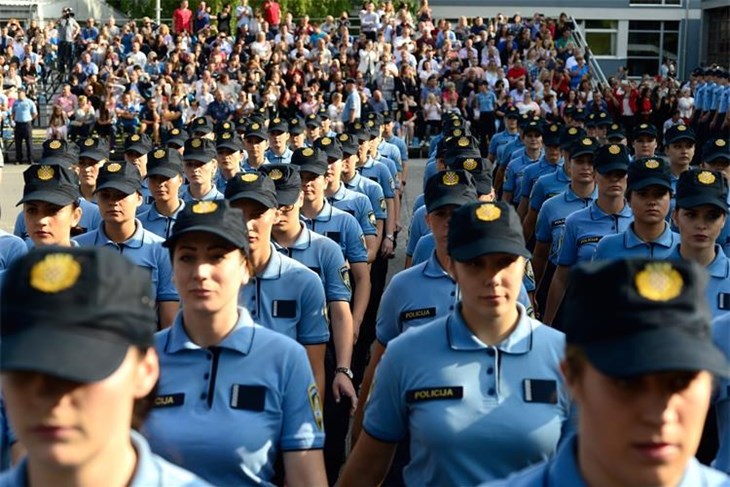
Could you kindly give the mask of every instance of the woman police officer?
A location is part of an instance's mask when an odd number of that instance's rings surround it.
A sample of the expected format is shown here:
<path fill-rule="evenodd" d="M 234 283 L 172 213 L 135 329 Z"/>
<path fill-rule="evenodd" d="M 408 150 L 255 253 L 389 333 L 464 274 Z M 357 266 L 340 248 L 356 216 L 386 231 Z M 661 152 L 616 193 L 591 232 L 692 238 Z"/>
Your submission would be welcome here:
<path fill-rule="evenodd" d="M 524 270 L 524 259 L 529 257 L 516 211 L 508 204 L 475 202 L 456 209 L 449 223 L 448 246 L 454 276 L 463 297 L 454 311 L 442 318 L 407 332 L 390 342 L 376 373 L 372 390 L 366 406 L 363 430 L 343 473 L 341 485 L 377 485 L 383 478 L 398 442 L 409 432 L 411 439 L 411 461 L 404 470 L 405 484 L 411 486 L 474 485 L 486 479 L 498 479 L 553 454 L 561 437 L 571 428 L 571 403 L 558 370 L 565 339 L 562 334 L 527 316 L 525 308 L 517 302 Z"/>
<path fill-rule="evenodd" d="M 698 447 L 713 388 L 713 374 L 728 378 L 730 367 L 722 352 L 712 344 L 710 332 L 710 313 L 704 298 L 705 273 L 698 264 L 687 261 L 652 261 L 647 258 L 584 263 L 573 270 L 563 310 L 567 345 L 561 368 L 580 413 L 578 434 L 566 442 L 549 462 L 529 469 L 505 480 L 486 484 L 490 486 L 533 487 L 635 486 L 648 485 L 663 487 L 704 487 L 730 485 L 730 477 L 702 465 L 693 457 Z"/>
<path fill-rule="evenodd" d="M 0 357 L 4 400 L 14 433 L 28 453 L 20 464 L 0 478 L 1 486 L 55 485 L 60 486 L 112 485 L 146 486 L 208 486 L 206 482 L 152 454 L 146 440 L 134 430 L 144 419 L 159 373 L 158 357 L 153 347 L 156 318 L 149 274 L 118 254 L 103 248 L 76 248 L 45 247 L 32 250 L 9 269 L 1 300 Z"/>
<path fill-rule="evenodd" d="M 175 284 L 180 291 L 182 307 L 171 328 L 155 336 L 162 372 L 155 406 L 144 428 L 154 451 L 187 468 L 216 485 L 271 485 L 277 454 L 282 453 L 288 486 L 327 485 L 321 450 L 324 442 L 321 403 L 305 350 L 292 339 L 254 323 L 247 310 L 237 306 L 240 288 L 247 283 L 251 274 L 248 253 L 249 241 L 241 210 L 230 207 L 227 201 L 201 201 L 186 207 L 181 213 L 165 246 L 170 250 Z"/>

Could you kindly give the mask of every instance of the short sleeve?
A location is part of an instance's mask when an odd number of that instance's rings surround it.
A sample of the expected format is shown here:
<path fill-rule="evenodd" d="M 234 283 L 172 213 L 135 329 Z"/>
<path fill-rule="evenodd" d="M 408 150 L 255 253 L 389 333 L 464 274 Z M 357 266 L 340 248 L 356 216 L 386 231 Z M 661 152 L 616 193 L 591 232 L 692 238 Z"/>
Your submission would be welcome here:
<path fill-rule="evenodd" d="M 308 269 L 301 269 L 301 273 L 305 275 L 299 280 L 302 286 L 301 293 L 299 297 L 299 303 L 301 311 L 299 323 L 297 325 L 297 341 L 304 345 L 308 345 L 326 343 L 329 339 L 329 326 L 325 312 L 326 302 L 324 288 L 318 275 Z"/>
<path fill-rule="evenodd" d="M 387 349 L 377 368 L 369 396 L 366 400 L 363 425 L 364 430 L 375 439 L 386 442 L 399 442 L 405 437 L 408 430 L 408 417 L 401 377 L 403 366 L 400 362 L 397 350 Z"/>
<path fill-rule="evenodd" d="M 577 259 L 576 230 L 575 220 L 569 218 L 566 222 L 563 232 L 558 253 L 558 265 L 567 266 L 571 266 L 576 263 Z"/>
<path fill-rule="evenodd" d="M 345 239 L 346 237 L 346 255 L 347 261 L 351 263 L 366 262 L 368 261 L 367 247 L 365 241 L 364 235 L 356 219 L 348 214 L 348 218 L 346 220 Z"/>
<path fill-rule="evenodd" d="M 173 277 L 172 263 L 166 250 L 162 246 L 160 242 L 153 243 L 156 247 L 155 251 L 158 270 L 157 297 L 157 302 L 170 301 L 178 301 L 180 300 L 178 292 L 173 282 L 172 275 Z"/>
<path fill-rule="evenodd" d="M 535 230 L 535 237 L 537 241 L 541 242 L 548 243 L 552 241 L 552 234 L 550 226 L 549 217 L 549 212 L 545 205 L 543 205 L 538 214 Z"/>

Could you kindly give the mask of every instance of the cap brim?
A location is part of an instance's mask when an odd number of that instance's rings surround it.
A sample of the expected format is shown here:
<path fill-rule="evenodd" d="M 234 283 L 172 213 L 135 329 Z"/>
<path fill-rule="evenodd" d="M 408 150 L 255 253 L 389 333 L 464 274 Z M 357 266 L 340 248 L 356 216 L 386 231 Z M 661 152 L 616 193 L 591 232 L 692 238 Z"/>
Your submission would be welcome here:
<path fill-rule="evenodd" d="M 254 192 L 241 192 L 225 198 L 231 203 L 242 200 L 249 200 L 257 202 L 263 205 L 268 208 L 276 208 L 276 201 L 272 202 L 269 198 Z"/>
<path fill-rule="evenodd" d="M 169 178 L 172 178 L 179 175 L 183 175 L 182 169 L 178 171 L 174 169 L 166 167 L 155 167 L 157 168 L 148 169 L 147 177 L 158 175 L 156 176 L 161 176 Z"/>
<path fill-rule="evenodd" d="M 109 181 L 100 185 L 95 188 L 94 195 L 103 189 L 115 189 L 123 193 L 128 195 L 137 192 L 141 191 L 141 185 L 135 185 L 135 184 L 123 181 Z"/>
<path fill-rule="evenodd" d="M 706 157 L 708 158 L 703 158 L 703 162 L 708 163 L 724 162 L 726 164 L 730 164 L 730 155 L 724 154 L 716 154 Z"/>
<path fill-rule="evenodd" d="M 152 148 L 145 145 L 139 144 L 132 144 L 124 149 L 124 153 L 131 152 L 135 152 L 141 155 L 145 155 Z"/>
<path fill-rule="evenodd" d="M 687 197 L 679 199 L 676 199 L 676 208 L 692 208 L 704 205 L 710 205 L 718 207 L 726 213 L 728 212 L 728 207 L 727 202 L 723 199 L 719 199 L 708 194 L 702 194 L 691 197 Z"/>
<path fill-rule="evenodd" d="M 293 205 L 298 201 L 301 190 L 297 188 L 298 189 L 291 189 L 277 190 L 277 194 L 276 196 L 279 206 Z"/>
<path fill-rule="evenodd" d="M 723 353 L 708 340 L 702 340 L 693 335 L 665 327 L 627 337 L 617 340 L 595 344 L 581 345 L 589 361 L 601 372 L 612 377 L 627 377 L 651 373 L 669 371 L 696 371 L 707 370 L 721 377 L 730 377 L 730 367 Z"/>
<path fill-rule="evenodd" d="M 571 159 L 574 158 L 584 155 L 588 154 L 595 155 L 595 149 L 591 149 L 587 148 L 584 150 L 580 150 L 570 155 Z"/>
<path fill-rule="evenodd" d="M 485 237 L 455 249 L 450 250 L 450 255 L 452 259 L 461 262 L 467 262 L 483 255 L 495 254 L 500 253 L 522 256 L 528 259 L 531 258 L 531 254 L 524 246 L 517 243 L 503 239 L 491 237 Z"/>
<path fill-rule="evenodd" d="M 621 171 L 628 172 L 628 165 L 623 163 L 612 163 L 608 164 L 602 165 L 594 167 L 599 174 L 604 175 L 612 171 Z"/>
<path fill-rule="evenodd" d="M 448 194 L 436 199 L 431 203 L 426 205 L 428 213 L 430 213 L 446 206 L 453 205 L 459 207 L 474 202 L 475 200 L 471 198 L 466 198 L 462 195 L 452 194 Z"/>
<path fill-rule="evenodd" d="M 321 169 L 314 167 L 310 165 L 298 165 L 300 170 L 300 173 L 307 172 L 314 174 L 318 176 L 324 176 L 327 172 L 327 168 L 321 168 Z"/>
<path fill-rule="evenodd" d="M 94 150 L 89 150 L 87 151 L 83 151 L 79 153 L 79 157 L 85 157 L 99 161 L 103 160 L 104 159 L 108 159 L 108 155 L 101 152 L 102 151 Z"/>
<path fill-rule="evenodd" d="M 123 362 L 130 346 L 121 337 L 105 332 L 95 333 L 86 329 L 82 331 L 70 326 L 30 326 L 20 332 L 3 337 L 0 347 L 0 371 L 34 371 L 75 382 L 86 383 L 101 381 L 113 373 Z"/>
<path fill-rule="evenodd" d="M 201 225 L 192 226 L 176 232 L 173 229 L 173 234 L 166 240 L 162 244 L 163 247 L 169 248 L 173 247 L 179 238 L 185 235 L 196 232 L 212 234 L 230 243 L 237 248 L 241 248 L 243 249 L 248 247 L 248 242 L 244 241 L 238 242 L 233 239 L 218 226 L 214 226 L 201 224 Z"/>
<path fill-rule="evenodd" d="M 41 190 L 39 191 L 35 191 L 23 196 L 21 200 L 15 205 L 17 206 L 30 201 L 42 201 L 62 207 L 66 206 L 78 200 L 69 195 L 57 192 L 54 192 Z"/>
<path fill-rule="evenodd" d="M 658 178 L 648 178 L 634 182 L 627 185 L 627 190 L 638 190 L 646 188 L 650 186 L 657 186 L 665 188 L 672 191 L 672 187 L 671 182 L 664 179 Z"/>
<path fill-rule="evenodd" d="M 183 154 L 183 161 L 194 161 L 204 163 L 204 164 L 216 159 L 216 155 L 208 156 L 202 154 L 198 154 L 192 153 L 194 154 Z"/>
<path fill-rule="evenodd" d="M 694 143 L 696 143 L 696 137 L 693 136 L 689 134 L 682 134 L 684 135 L 679 135 L 674 138 L 670 141 L 666 141 L 666 145 L 669 145 L 677 142 L 683 140 L 688 140 Z"/>
<path fill-rule="evenodd" d="M 244 148 L 234 145 L 236 144 L 223 142 L 217 145 L 216 150 L 218 151 L 221 149 L 227 149 L 231 150 L 235 152 L 242 151 L 243 149 Z"/>

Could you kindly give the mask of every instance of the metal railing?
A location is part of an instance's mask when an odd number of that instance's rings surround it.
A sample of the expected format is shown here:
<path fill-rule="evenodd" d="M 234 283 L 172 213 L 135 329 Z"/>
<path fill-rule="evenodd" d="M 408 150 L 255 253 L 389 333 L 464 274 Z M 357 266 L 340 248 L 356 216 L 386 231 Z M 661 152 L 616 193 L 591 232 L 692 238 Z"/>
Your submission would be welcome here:
<path fill-rule="evenodd" d="M 584 34 L 575 18 L 571 16 L 570 18 L 575 28 L 572 33 L 572 39 L 578 48 L 582 49 L 586 53 L 585 58 L 589 66 L 591 73 L 591 84 L 594 89 L 598 87 L 599 83 L 602 87 L 608 86 L 608 80 L 600 65 L 591 51 Z"/>

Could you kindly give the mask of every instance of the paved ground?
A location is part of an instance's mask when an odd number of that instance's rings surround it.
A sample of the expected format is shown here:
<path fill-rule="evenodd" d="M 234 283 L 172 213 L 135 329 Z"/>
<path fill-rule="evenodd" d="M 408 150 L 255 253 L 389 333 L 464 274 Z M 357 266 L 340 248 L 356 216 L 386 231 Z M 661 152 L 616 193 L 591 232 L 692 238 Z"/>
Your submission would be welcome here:
<path fill-rule="evenodd" d="M 14 205 L 21 199 L 23 184 L 22 173 L 28 165 L 6 164 L 2 171 L 2 181 L 0 185 L 0 208 L 2 212 L 0 218 L 0 228 L 12 233 L 16 216 L 20 209 Z M 410 221 L 410 210 L 415 199 L 421 191 L 423 175 L 426 159 L 414 159 L 409 162 L 409 175 L 403 200 L 402 206 L 404 210 L 400 218 L 404 229 L 399 234 L 396 258 L 391 261 L 389 268 L 391 275 L 403 268 L 404 258 L 404 253 Z"/>

